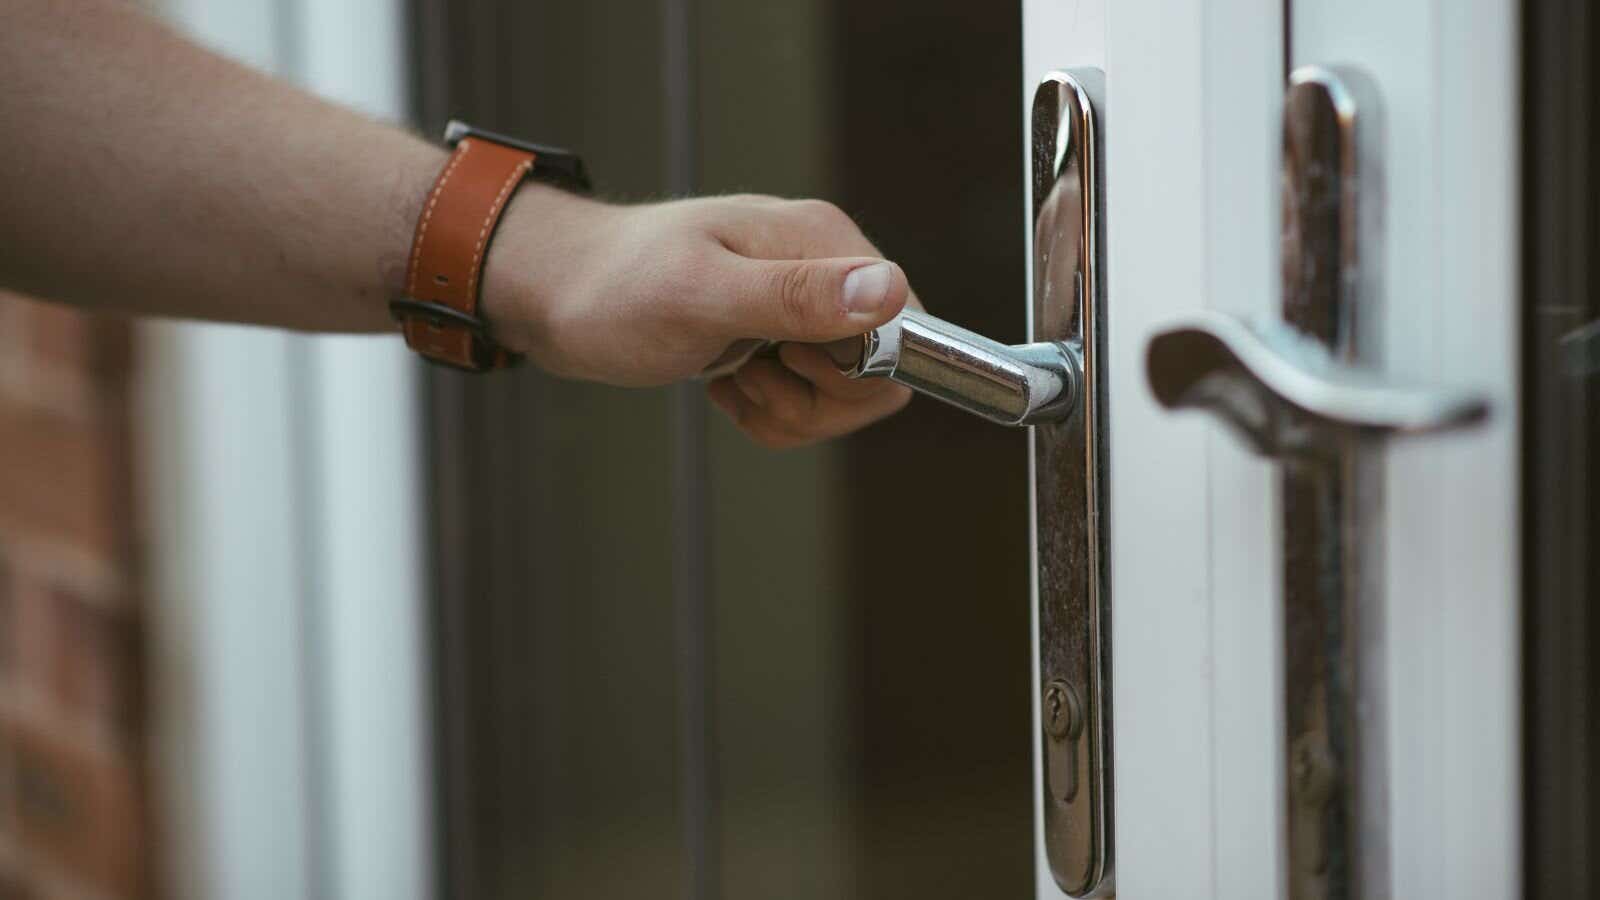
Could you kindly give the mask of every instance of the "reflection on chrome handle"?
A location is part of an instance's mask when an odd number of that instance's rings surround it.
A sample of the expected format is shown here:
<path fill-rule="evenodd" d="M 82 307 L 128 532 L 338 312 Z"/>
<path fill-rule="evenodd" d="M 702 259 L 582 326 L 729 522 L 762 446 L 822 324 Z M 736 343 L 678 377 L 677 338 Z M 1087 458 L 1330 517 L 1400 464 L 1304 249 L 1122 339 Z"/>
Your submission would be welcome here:
<path fill-rule="evenodd" d="M 1180 322 L 1153 337 L 1147 348 L 1148 381 L 1158 401 L 1168 408 L 1198 407 L 1215 412 L 1262 455 L 1292 457 L 1338 451 L 1351 438 L 1427 433 L 1468 425 L 1484 419 L 1488 406 L 1480 396 L 1467 391 L 1395 384 L 1368 370 L 1335 361 L 1322 344 L 1301 336 L 1284 324 L 1258 328 L 1222 314 L 1208 313 Z"/>
<path fill-rule="evenodd" d="M 1063 343 L 1049 342 L 1008 346 L 917 310 L 906 310 L 889 322 L 861 336 L 829 344 L 826 348 L 842 372 L 853 378 L 888 377 L 911 388 L 999 424 L 1021 426 L 1065 420 L 1073 410 L 1080 377 L 1079 354 Z"/>

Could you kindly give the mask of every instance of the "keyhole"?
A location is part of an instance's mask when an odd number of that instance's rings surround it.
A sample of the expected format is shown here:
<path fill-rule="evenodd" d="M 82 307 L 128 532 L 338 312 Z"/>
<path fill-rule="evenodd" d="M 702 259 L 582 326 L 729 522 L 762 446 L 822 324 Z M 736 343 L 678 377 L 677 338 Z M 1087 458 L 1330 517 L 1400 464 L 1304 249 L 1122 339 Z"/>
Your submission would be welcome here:
<path fill-rule="evenodd" d="M 1046 734 L 1046 785 L 1053 798 L 1062 803 L 1069 803 L 1075 798 L 1078 787 L 1078 774 L 1077 745 L 1083 729 L 1083 717 L 1081 701 L 1076 690 L 1065 681 L 1057 680 L 1047 684 L 1042 696 L 1041 716 Z"/>

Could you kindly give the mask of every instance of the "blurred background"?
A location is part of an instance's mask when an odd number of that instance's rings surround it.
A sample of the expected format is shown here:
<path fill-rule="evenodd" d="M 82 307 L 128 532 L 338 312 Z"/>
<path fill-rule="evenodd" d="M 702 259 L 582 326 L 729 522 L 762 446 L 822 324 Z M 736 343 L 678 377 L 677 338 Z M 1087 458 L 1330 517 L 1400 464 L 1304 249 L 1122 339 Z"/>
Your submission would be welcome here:
<path fill-rule="evenodd" d="M 0 479 L 0 898 L 236 897 L 240 898 L 949 897 L 1025 895 L 1033 886 L 1025 437 L 920 400 L 894 420 L 826 448 L 776 454 L 751 447 L 706 407 L 699 387 L 632 392 L 556 381 L 530 370 L 476 379 L 424 367 L 392 339 L 303 337 L 225 325 L 128 325 L 8 297 L 0 303 L 0 421 L 8 463 Z M 733 190 L 826 198 L 850 211 L 938 314 L 1007 342 L 1024 337 L 1021 4 L 864 0 L 164 0 L 152 9 L 207 45 L 347 104 L 435 135 L 448 117 L 584 153 L 604 197 L 624 201 Z"/>

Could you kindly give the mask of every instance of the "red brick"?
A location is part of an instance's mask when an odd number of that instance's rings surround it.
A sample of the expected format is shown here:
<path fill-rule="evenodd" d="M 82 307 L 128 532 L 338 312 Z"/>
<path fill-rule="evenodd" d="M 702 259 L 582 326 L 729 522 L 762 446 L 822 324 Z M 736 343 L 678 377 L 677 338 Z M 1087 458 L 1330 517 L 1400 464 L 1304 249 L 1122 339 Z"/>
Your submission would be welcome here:
<path fill-rule="evenodd" d="M 135 612 L 127 606 L 108 607 L 86 602 L 67 591 L 52 591 L 57 623 L 52 695 L 72 717 L 92 719 L 97 725 L 126 738 L 136 738 L 142 695 L 140 622 Z"/>
<path fill-rule="evenodd" d="M 107 559 L 120 560 L 128 554 L 132 528 L 129 496 L 131 469 L 122 422 L 70 421 L 42 410 L 20 409 L 11 404 L 0 404 L 0 527 L 27 534 L 31 539 L 65 542 Z"/>
<path fill-rule="evenodd" d="M 12 647 L 8 684 L 14 690 L 25 690 L 31 693 L 43 694 L 50 691 L 59 636 L 59 623 L 48 592 L 26 581 L 16 581 L 10 594 L 11 634 Z"/>
<path fill-rule="evenodd" d="M 142 772 L 134 760 L 99 753 L 63 739 L 31 730 L 13 721 L 0 727 L 0 739 L 12 744 L 16 759 L 13 803 L 16 810 L 18 845 L 24 854 L 106 894 L 127 898 L 148 896 L 147 852 Z"/>
<path fill-rule="evenodd" d="M 14 800 L 15 762 L 15 752 L 11 743 L 0 731 L 0 842 L 4 842 L 9 850 L 13 850 L 18 836 L 18 830 Z"/>
<path fill-rule="evenodd" d="M 91 603 L 69 590 L 22 582 L 17 584 L 11 602 L 15 648 L 9 683 L 27 690 L 30 696 L 48 703 L 54 717 L 136 742 L 142 702 L 142 639 L 138 614 L 132 606 Z"/>
<path fill-rule="evenodd" d="M 83 374 L 115 379 L 128 373 L 131 359 L 131 329 L 126 321 L 101 315 L 86 313 L 65 305 L 38 301 L 11 295 L 0 301 L 17 306 L 21 311 L 24 338 L 22 349 L 29 354 L 30 362 L 50 368 L 62 368 Z"/>
<path fill-rule="evenodd" d="M 8 869 L 4 863 L 0 861 L 0 900 L 36 900 L 37 896 L 24 881 L 22 872 Z"/>
<path fill-rule="evenodd" d="M 32 357 L 52 364 L 82 371 L 92 371 L 94 359 L 93 325 L 90 317 L 69 307 L 20 298 L 8 298 L 7 302 L 18 304 L 22 310 L 24 347 Z"/>
<path fill-rule="evenodd" d="M 142 756 L 142 618 L 130 598 L 129 580 L 136 571 L 131 418 L 132 329 L 127 322 L 9 295 L 0 295 L 0 900 L 47 900 L 59 893 L 132 899 L 149 895 L 149 835 Z"/>
<path fill-rule="evenodd" d="M 17 649 L 17 628 L 13 584 L 4 556 L 0 556 L 0 686 L 14 676 L 14 672 Z"/>

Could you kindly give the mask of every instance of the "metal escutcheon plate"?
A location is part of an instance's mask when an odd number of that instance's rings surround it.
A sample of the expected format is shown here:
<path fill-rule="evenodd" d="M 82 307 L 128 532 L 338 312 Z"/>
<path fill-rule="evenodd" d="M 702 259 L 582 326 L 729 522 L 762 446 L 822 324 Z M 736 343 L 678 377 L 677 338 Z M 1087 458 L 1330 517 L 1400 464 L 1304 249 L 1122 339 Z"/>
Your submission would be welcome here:
<path fill-rule="evenodd" d="M 1103 257 L 1103 74 L 1096 70 L 1077 70 L 1049 74 L 1036 89 L 1031 112 L 1031 169 L 1033 204 L 1032 342 L 1061 341 L 1082 354 L 1081 403 L 1064 423 L 1036 426 L 1031 433 L 1035 550 L 1037 568 L 1041 715 L 1039 734 L 1044 782 L 1042 821 L 1045 854 L 1057 885 L 1072 897 L 1104 896 L 1113 891 L 1110 643 L 1108 567 L 1105 293 Z"/>

